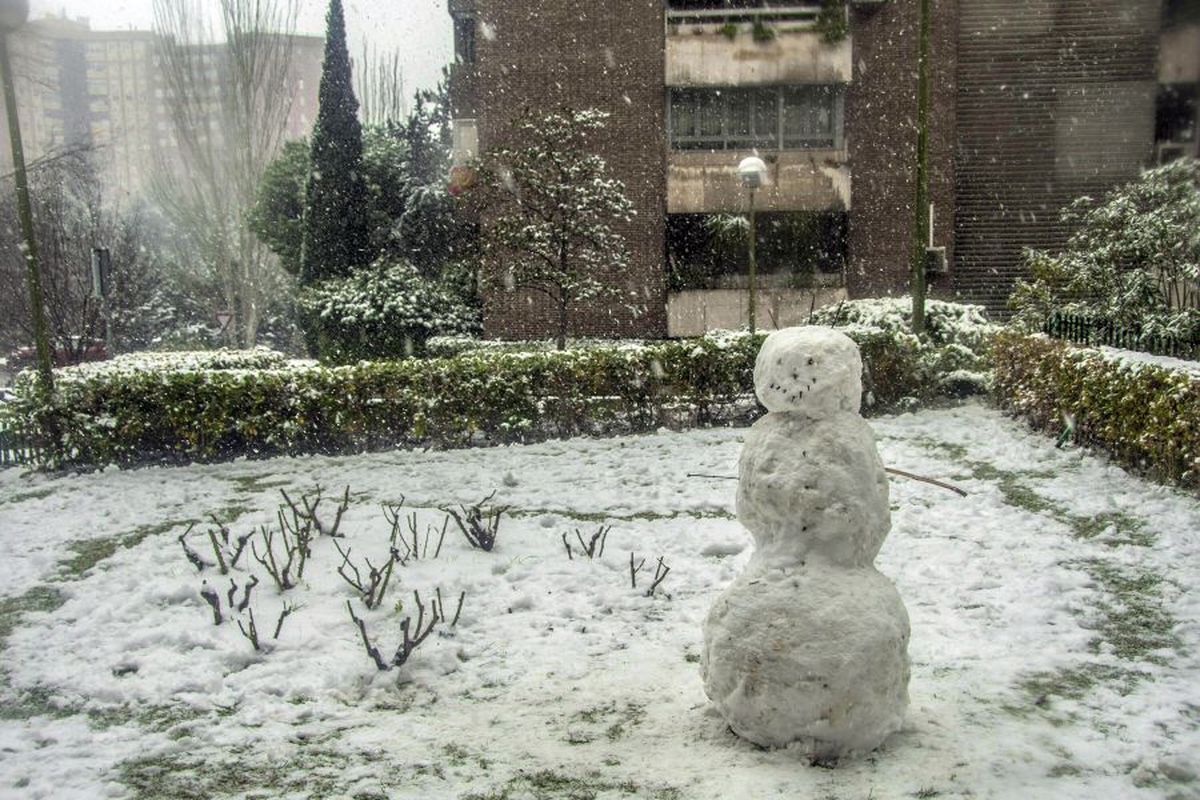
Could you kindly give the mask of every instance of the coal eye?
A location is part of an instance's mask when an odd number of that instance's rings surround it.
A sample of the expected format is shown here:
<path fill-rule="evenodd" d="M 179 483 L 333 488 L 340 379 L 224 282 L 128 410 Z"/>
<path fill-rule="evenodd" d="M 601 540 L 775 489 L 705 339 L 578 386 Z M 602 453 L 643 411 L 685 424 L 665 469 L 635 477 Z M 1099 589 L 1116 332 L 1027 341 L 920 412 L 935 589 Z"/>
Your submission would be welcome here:
<path fill-rule="evenodd" d="M 811 366 L 812 365 L 814 364 L 814 360 L 812 357 L 808 357 L 807 364 Z"/>

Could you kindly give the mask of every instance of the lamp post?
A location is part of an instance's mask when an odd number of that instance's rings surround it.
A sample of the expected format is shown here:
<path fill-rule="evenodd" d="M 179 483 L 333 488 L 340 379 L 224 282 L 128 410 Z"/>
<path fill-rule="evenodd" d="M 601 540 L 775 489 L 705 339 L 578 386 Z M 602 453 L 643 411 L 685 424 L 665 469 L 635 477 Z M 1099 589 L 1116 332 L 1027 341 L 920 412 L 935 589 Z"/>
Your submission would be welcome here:
<path fill-rule="evenodd" d="M 23 25 L 29 16 L 29 0 L 0 0 L 0 71 L 11 142 L 19 220 L 23 239 L 22 250 L 26 264 L 26 271 L 37 353 L 40 389 L 46 402 L 53 396 L 53 381 L 50 348 L 47 332 L 36 241 L 34 236 L 31 205 L 18 117 L 14 81 L 8 50 L 8 35 Z"/>
<path fill-rule="evenodd" d="M 742 160 L 738 165 L 737 172 L 742 184 L 749 190 L 749 230 L 748 247 L 749 251 L 748 300 L 748 318 L 750 334 L 755 333 L 756 323 L 756 245 L 755 191 L 764 184 L 767 174 L 767 168 L 762 159 L 756 156 L 750 156 Z"/>

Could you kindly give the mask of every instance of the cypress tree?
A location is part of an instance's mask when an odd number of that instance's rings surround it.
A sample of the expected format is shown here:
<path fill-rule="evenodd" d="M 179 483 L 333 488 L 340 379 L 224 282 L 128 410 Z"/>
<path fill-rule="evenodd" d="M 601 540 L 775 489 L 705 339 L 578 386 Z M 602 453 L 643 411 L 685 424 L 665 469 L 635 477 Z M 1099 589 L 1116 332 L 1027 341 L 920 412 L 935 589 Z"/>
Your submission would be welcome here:
<path fill-rule="evenodd" d="M 331 0 L 327 18 L 327 32 L 321 81 L 319 89 L 319 108 L 311 145 L 310 172 L 306 187 L 301 257 L 301 283 L 306 285 L 325 278 L 344 276 L 371 260 L 366 205 L 367 196 L 361 170 L 362 152 L 362 130 L 357 116 L 358 104 L 352 89 L 351 69 L 341 0 Z"/>

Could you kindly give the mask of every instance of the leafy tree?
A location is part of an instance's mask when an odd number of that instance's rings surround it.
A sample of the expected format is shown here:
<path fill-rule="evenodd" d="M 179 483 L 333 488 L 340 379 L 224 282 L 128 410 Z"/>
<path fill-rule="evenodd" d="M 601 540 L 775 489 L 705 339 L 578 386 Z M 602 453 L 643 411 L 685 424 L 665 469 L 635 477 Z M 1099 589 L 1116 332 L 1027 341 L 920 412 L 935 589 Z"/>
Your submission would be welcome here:
<path fill-rule="evenodd" d="M 309 143 L 307 138 L 285 142 L 278 157 L 267 166 L 257 192 L 255 204 L 248 215 L 248 223 L 253 233 L 280 258 L 281 265 L 289 274 L 298 275 L 300 270 L 305 184 L 309 166 Z"/>
<path fill-rule="evenodd" d="M 629 263 L 624 238 L 614 230 L 614 223 L 631 221 L 634 211 L 621 182 L 608 176 L 606 161 L 591 151 L 590 136 L 602 128 L 608 115 L 595 109 L 565 110 L 542 114 L 525 111 L 515 123 L 517 146 L 500 148 L 486 155 L 482 171 L 484 192 L 480 195 L 491 219 L 482 232 L 483 251 L 490 268 L 489 280 L 510 288 L 540 292 L 553 300 L 558 316 L 557 347 L 564 349 L 571 310 L 601 294 L 620 295 L 620 291 L 599 278 L 603 272 L 620 270 Z"/>
<path fill-rule="evenodd" d="M 304 285 L 324 278 L 344 276 L 370 260 L 369 232 L 366 214 L 367 196 L 362 171 L 362 130 L 357 116 L 358 104 L 353 91 L 343 11 L 341 0 L 331 0 L 327 17 L 327 33 L 319 99 L 318 117 L 313 133 L 303 221 L 300 278 Z"/>
<path fill-rule="evenodd" d="M 1075 227 L 1062 253 L 1026 252 L 1030 280 L 1018 282 L 1009 301 L 1019 323 L 1038 329 L 1053 311 L 1082 315 L 1130 328 L 1140 328 L 1144 335 L 1196 336 L 1200 330 L 1200 160 L 1182 159 L 1144 173 L 1140 178 L 1110 192 L 1099 202 L 1083 196 L 1063 210 L 1062 219 Z"/>
<path fill-rule="evenodd" d="M 444 83 L 435 90 L 419 92 L 409 117 L 402 122 L 364 125 L 361 170 L 365 185 L 369 254 L 410 261 L 427 278 L 438 278 L 449 266 L 473 257 L 475 236 L 473 227 L 459 215 L 456 202 L 445 189 L 450 156 L 450 134 L 447 97 Z M 280 257 L 286 270 L 299 275 L 305 180 L 309 170 L 309 149 L 307 141 L 289 142 L 266 172 L 250 219 L 253 230 Z"/>

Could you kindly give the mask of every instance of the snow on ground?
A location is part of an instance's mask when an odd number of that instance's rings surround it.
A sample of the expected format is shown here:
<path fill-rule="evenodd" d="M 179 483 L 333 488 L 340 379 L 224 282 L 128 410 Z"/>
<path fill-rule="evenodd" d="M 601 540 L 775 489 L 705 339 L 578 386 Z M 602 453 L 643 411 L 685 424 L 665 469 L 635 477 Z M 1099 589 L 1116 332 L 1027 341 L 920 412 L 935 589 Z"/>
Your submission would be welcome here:
<path fill-rule="evenodd" d="M 1092 455 L 1064 450 L 980 404 L 872 420 L 886 464 L 952 482 L 971 496 L 899 479 L 892 481 L 893 531 L 876 563 L 897 584 L 912 617 L 912 703 L 905 728 L 877 753 L 827 769 L 811 766 L 791 751 L 762 751 L 731 736 L 705 700 L 699 674 L 700 624 L 714 598 L 747 561 L 752 540 L 732 516 L 736 482 L 686 474 L 735 475 L 742 430 L 714 430 L 447 452 L 391 452 L 351 457 L 306 457 L 51 478 L 0 472 L 0 798 L 721 798 L 1200 798 L 1200 603 L 1192 586 L 1200 564 L 1200 500 L 1141 480 Z M 301 606 L 259 656 L 230 621 L 216 627 L 198 592 L 204 578 L 223 591 L 228 583 L 211 569 L 198 576 L 175 538 L 212 511 L 239 533 L 272 521 L 281 487 L 300 493 L 319 482 L 331 493 L 349 484 L 354 502 L 342 525 L 353 558 L 384 556 L 389 528 L 377 504 L 405 499 L 421 527 L 442 522 L 437 505 L 472 502 L 496 490 L 496 502 L 509 505 L 494 553 L 472 550 L 452 527 L 439 556 L 400 567 L 381 609 L 358 612 L 387 655 L 399 643 L 398 619 L 414 611 L 413 593 L 467 598 L 457 627 L 441 626 L 400 670 L 380 674 L 370 662 L 345 607 L 353 592 L 335 572 L 341 560 L 329 539 L 317 539 L 301 585 L 280 598 L 261 568 L 252 606 L 265 641 L 284 600 Z M 602 559 L 567 558 L 560 536 L 578 528 L 586 535 L 602 523 L 612 526 Z M 643 593 L 659 555 L 672 569 L 654 598 Z M 634 591 L 629 579 L 629 552 L 647 561 Z"/>

